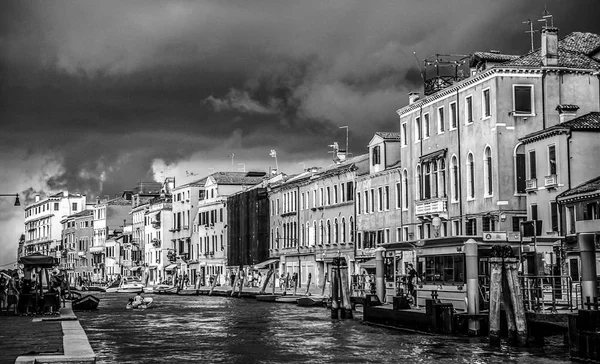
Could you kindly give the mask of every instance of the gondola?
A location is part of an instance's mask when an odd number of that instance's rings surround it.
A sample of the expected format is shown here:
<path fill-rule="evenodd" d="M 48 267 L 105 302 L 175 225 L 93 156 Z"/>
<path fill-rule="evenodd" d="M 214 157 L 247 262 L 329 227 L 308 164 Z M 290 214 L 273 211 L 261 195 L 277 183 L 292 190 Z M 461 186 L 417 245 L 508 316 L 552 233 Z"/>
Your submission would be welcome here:
<path fill-rule="evenodd" d="M 72 301 L 72 309 L 81 311 L 82 310 L 96 310 L 99 304 L 100 300 L 100 299 L 92 295 L 87 295 Z"/>

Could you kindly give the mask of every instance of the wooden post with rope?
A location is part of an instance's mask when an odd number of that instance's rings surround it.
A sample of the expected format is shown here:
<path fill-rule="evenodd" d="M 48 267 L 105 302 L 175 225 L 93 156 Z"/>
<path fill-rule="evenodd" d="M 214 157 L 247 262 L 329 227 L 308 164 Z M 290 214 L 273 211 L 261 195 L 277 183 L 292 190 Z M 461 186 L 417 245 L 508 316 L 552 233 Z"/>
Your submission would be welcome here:
<path fill-rule="evenodd" d="M 236 288 L 238 284 L 239 280 L 241 276 L 240 275 L 241 271 L 239 268 L 238 270 L 235 277 L 234 282 L 232 289 L 231 295 L 229 296 L 233 297 L 236 291 Z"/>
<path fill-rule="evenodd" d="M 209 294 L 207 295 L 212 295 L 212 294 L 214 290 L 218 280 L 220 276 L 219 272 L 216 277 L 213 281 L 211 285 L 211 287 L 209 291 Z"/>
<path fill-rule="evenodd" d="M 338 273 L 341 284 L 340 286 L 341 290 L 341 300 L 343 307 L 341 313 L 341 319 L 351 319 L 353 318 L 351 298 L 349 285 L 348 280 L 348 266 L 343 266 L 338 269 Z"/>
<path fill-rule="evenodd" d="M 261 288 L 259 292 L 259 294 L 265 294 L 266 288 L 271 277 L 272 277 L 273 273 L 273 269 L 269 269 L 269 270 L 266 275 L 264 280 L 262 283 Z"/>
<path fill-rule="evenodd" d="M 310 291 L 309 293 L 311 281 L 312 275 L 309 271 L 308 275 L 308 278 L 306 291 L 305 295 L 310 296 Z"/>

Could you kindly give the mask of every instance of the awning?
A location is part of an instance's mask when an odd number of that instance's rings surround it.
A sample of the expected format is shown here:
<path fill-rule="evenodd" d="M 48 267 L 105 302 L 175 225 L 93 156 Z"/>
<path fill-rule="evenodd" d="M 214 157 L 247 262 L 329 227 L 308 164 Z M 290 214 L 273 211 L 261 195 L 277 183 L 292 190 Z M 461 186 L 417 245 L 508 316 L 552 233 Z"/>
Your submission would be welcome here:
<path fill-rule="evenodd" d="M 177 268 L 177 264 L 171 264 L 167 266 L 164 269 L 167 271 L 173 270 L 173 269 Z"/>
<path fill-rule="evenodd" d="M 104 246 L 94 246 L 89 248 L 89 251 L 93 254 L 103 253 L 104 251 Z"/>
<path fill-rule="evenodd" d="M 272 258 L 274 259 L 269 259 L 260 263 L 257 264 L 253 267 L 256 269 L 261 269 L 266 268 L 270 265 L 274 263 L 279 262 L 279 258 Z"/>
<path fill-rule="evenodd" d="M 133 272 L 136 271 L 140 270 L 142 268 L 141 266 L 137 266 L 135 267 L 131 267 L 129 270 Z"/>
<path fill-rule="evenodd" d="M 43 268 L 52 268 L 57 263 L 56 259 L 51 256 L 47 256 L 40 253 L 33 253 L 33 254 L 19 258 L 19 263 L 27 266 L 31 266 Z"/>
<path fill-rule="evenodd" d="M 358 265 L 362 268 L 376 268 L 376 260 L 377 259 L 373 258 Z"/>

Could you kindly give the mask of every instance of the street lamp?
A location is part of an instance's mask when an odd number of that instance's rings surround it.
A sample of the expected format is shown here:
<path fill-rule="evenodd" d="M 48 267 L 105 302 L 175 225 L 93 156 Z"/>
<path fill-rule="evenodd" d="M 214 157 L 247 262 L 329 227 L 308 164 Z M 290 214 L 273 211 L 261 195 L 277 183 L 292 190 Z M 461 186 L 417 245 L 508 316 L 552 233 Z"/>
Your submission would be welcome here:
<path fill-rule="evenodd" d="M 14 206 L 18 206 L 22 205 L 20 203 L 18 194 L 0 194 L 1 197 L 10 197 L 15 196 L 15 199 Z"/>

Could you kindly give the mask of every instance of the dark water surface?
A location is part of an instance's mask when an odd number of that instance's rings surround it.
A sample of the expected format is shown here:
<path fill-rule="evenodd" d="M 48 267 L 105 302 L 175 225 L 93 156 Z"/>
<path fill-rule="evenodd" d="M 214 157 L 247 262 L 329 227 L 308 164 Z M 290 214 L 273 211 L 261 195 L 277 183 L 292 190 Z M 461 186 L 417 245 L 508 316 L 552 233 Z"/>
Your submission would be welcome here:
<path fill-rule="evenodd" d="M 341 321 L 329 319 L 329 310 L 322 308 L 309 308 L 286 304 L 259 302 L 252 299 L 200 296 L 154 295 L 155 306 L 147 310 L 125 310 L 128 294 L 101 294 L 96 294 L 101 300 L 98 312 L 77 312 L 77 314 L 100 363 L 181 363 L 196 362 L 219 363 L 569 363 L 567 350 L 562 344 L 562 338 L 554 338 L 543 348 L 516 349 L 503 346 L 499 349 L 491 348 L 486 342 L 479 339 L 421 335 L 365 325 L 358 319 Z"/>

